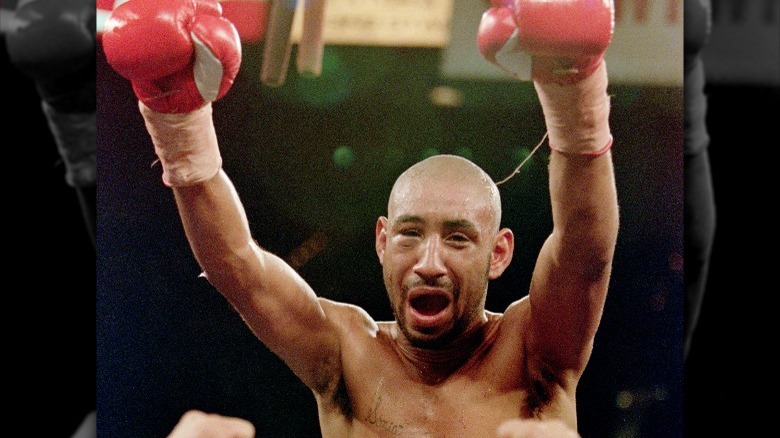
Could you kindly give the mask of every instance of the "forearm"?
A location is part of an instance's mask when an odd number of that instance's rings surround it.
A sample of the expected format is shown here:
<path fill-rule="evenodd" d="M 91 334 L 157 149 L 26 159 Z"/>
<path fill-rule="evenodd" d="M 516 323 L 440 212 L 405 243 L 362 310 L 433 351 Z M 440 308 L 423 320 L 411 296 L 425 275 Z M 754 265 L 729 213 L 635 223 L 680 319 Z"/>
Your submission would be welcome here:
<path fill-rule="evenodd" d="M 613 164 L 609 152 L 597 158 L 570 156 L 557 152 L 552 152 L 550 163 L 550 188 L 553 222 L 553 231 L 552 238 L 556 242 L 554 255 L 560 264 L 566 265 L 571 272 L 581 270 L 582 274 L 595 279 L 606 273 L 614 252 L 619 224 L 619 215 Z"/>
<path fill-rule="evenodd" d="M 232 183 L 221 169 L 214 177 L 196 184 L 178 187 L 173 187 L 176 203 L 188 241 L 198 262 L 210 282 L 222 292 L 226 293 L 232 290 L 246 290 L 248 286 L 245 279 L 251 271 L 247 265 L 256 259 L 254 252 L 258 249 L 252 238 L 245 212 Z"/>
<path fill-rule="evenodd" d="M 251 271 L 245 265 L 255 258 L 252 254 L 254 247 L 245 212 L 232 183 L 221 168 L 222 160 L 212 116 L 211 104 L 194 111 L 182 114 L 168 114 L 155 111 L 140 102 L 139 107 L 163 170 L 162 180 L 165 185 L 173 189 L 179 212 L 191 247 L 196 258 L 210 281 L 223 293 L 233 290 L 246 289 L 243 278 L 247 277 Z"/>
<path fill-rule="evenodd" d="M 552 150 L 549 169 L 550 189 L 554 227 L 553 238 L 556 242 L 553 255 L 576 267 L 582 267 L 589 272 L 611 260 L 618 227 L 618 211 L 614 172 L 610 150 L 612 139 L 609 124 L 610 99 L 607 93 L 607 78 L 606 67 L 603 63 L 592 75 L 577 83 L 567 85 L 535 83 L 544 112 Z"/>

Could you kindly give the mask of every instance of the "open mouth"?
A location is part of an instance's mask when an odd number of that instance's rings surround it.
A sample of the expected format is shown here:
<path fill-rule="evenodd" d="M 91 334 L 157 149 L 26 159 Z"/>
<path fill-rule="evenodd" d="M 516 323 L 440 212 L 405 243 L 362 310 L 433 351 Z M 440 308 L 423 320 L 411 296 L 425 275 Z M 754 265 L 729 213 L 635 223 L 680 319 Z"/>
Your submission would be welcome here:
<path fill-rule="evenodd" d="M 410 305 L 415 312 L 423 316 L 433 316 L 438 314 L 445 310 L 449 306 L 450 300 L 447 296 L 440 294 L 423 294 L 410 299 Z"/>
<path fill-rule="evenodd" d="M 453 299 L 451 295 L 448 291 L 441 289 L 432 289 L 424 288 L 411 291 L 407 303 L 410 322 L 416 328 L 422 330 L 427 330 L 442 326 L 453 316 Z"/>

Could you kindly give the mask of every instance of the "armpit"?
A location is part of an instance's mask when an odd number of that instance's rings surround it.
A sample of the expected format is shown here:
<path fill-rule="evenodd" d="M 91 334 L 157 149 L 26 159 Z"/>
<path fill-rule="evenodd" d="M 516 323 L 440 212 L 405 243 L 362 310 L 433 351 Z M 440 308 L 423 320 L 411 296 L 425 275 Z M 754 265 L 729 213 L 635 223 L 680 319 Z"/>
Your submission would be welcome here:
<path fill-rule="evenodd" d="M 551 367 L 544 365 L 537 365 L 532 368 L 527 368 L 527 383 L 526 402 L 522 410 L 523 414 L 536 418 L 541 418 L 542 412 L 559 409 L 561 403 L 566 404 L 566 387 L 565 383 L 566 377 L 554 371 Z"/>
<path fill-rule="evenodd" d="M 523 414 L 532 417 L 538 418 L 541 412 L 550 402 L 552 398 L 552 392 L 550 388 L 550 382 L 543 379 L 534 379 L 529 384 L 526 398 L 526 402 L 523 408 Z"/>
<path fill-rule="evenodd" d="M 331 400 L 333 404 L 341 413 L 346 419 L 351 420 L 353 419 L 354 415 L 350 399 L 345 380 L 342 375 L 340 376 L 336 389 Z"/>

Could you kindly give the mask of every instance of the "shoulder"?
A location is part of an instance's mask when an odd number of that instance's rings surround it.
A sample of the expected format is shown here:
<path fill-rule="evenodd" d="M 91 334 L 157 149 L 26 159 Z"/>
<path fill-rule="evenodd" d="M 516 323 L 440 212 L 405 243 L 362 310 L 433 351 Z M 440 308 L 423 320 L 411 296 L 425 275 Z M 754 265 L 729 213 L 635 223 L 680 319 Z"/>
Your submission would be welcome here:
<path fill-rule="evenodd" d="M 525 347 L 525 338 L 528 333 L 528 328 L 530 317 L 530 303 L 527 296 L 519 300 L 513 302 L 507 307 L 503 313 L 489 311 L 485 310 L 485 315 L 487 319 L 485 337 L 490 340 L 491 350 L 498 351 L 515 356 L 520 355 Z"/>
<path fill-rule="evenodd" d="M 379 326 L 369 314 L 361 307 L 324 298 L 318 298 L 319 303 L 331 325 L 335 328 L 340 340 L 340 356 L 341 370 L 338 379 L 328 392 L 317 395 L 321 416 L 325 415 L 329 418 L 328 427 L 335 427 L 334 425 L 342 424 L 337 418 L 351 420 L 353 415 L 348 381 L 355 380 L 349 377 L 364 370 L 364 361 L 366 357 L 370 357 L 376 353 L 375 345 L 377 334 L 380 330 Z"/>
<path fill-rule="evenodd" d="M 498 316 L 501 320 L 501 326 L 515 326 L 523 324 L 527 321 L 530 314 L 530 300 L 528 295 L 511 303 L 507 308 L 504 313 Z"/>
<path fill-rule="evenodd" d="M 324 298 L 318 298 L 321 306 L 328 319 L 337 327 L 353 332 L 356 330 L 362 330 L 370 333 L 375 334 L 378 329 L 378 325 L 370 315 L 362 308 L 352 304 L 335 301 Z"/>
<path fill-rule="evenodd" d="M 497 332 L 493 348 L 493 358 L 498 360 L 500 369 L 513 376 L 514 382 L 519 382 L 525 388 L 529 412 L 537 412 L 559 409 L 555 406 L 566 406 L 573 401 L 578 379 L 577 375 L 568 370 L 563 370 L 552 365 L 542 352 L 534 349 L 532 337 L 530 297 L 525 297 L 509 305 L 504 313 L 488 315 L 489 320 L 495 317 Z"/>

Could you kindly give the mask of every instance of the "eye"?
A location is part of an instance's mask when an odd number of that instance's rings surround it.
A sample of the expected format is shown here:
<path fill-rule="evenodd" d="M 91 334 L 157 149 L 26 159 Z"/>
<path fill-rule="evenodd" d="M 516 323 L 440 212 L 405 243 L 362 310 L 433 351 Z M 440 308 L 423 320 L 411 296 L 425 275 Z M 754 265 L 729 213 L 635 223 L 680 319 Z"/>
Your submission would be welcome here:
<path fill-rule="evenodd" d="M 395 236 L 393 240 L 401 247 L 406 247 L 410 248 L 416 245 L 420 241 L 422 234 L 420 230 L 416 228 L 402 228 L 397 231 Z"/>
<path fill-rule="evenodd" d="M 470 242 L 472 240 L 468 236 L 462 233 L 453 233 L 448 235 L 446 239 L 447 241 L 456 246 L 462 246 Z"/>
<path fill-rule="evenodd" d="M 421 234 L 419 230 L 415 228 L 407 228 L 399 231 L 399 234 L 406 237 L 417 237 L 421 236 Z"/>

